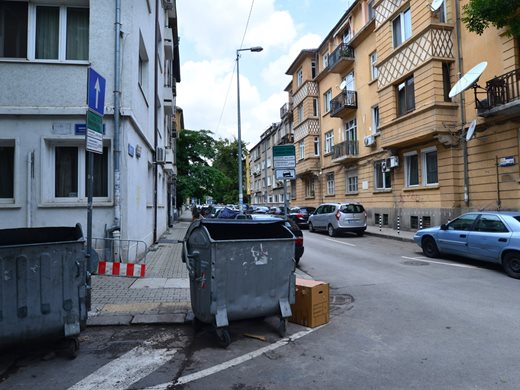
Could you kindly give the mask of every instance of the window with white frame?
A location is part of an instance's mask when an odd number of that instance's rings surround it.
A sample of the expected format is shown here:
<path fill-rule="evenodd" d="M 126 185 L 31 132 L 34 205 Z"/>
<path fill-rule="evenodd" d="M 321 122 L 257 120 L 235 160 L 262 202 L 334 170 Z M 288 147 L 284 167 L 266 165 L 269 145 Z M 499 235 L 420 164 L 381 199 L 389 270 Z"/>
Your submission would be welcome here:
<path fill-rule="evenodd" d="M 405 162 L 404 166 L 405 176 L 405 186 L 410 187 L 419 186 L 419 168 L 418 157 L 417 152 L 410 152 L 404 154 Z"/>
<path fill-rule="evenodd" d="M 328 67 L 329 63 L 329 53 L 325 53 L 324 55 L 323 53 L 323 69 L 326 69 Z"/>
<path fill-rule="evenodd" d="M 323 96 L 324 100 L 324 109 L 325 113 L 330 112 L 331 108 L 332 92 L 332 91 L 330 88 L 328 91 L 327 90 Z"/>
<path fill-rule="evenodd" d="M 303 83 L 303 71 L 301 67 L 297 72 L 297 87 L 300 87 Z"/>
<path fill-rule="evenodd" d="M 396 86 L 397 94 L 397 115 L 400 116 L 407 114 L 415 109 L 415 102 L 414 81 L 414 77 L 412 76 L 400 83 Z"/>
<path fill-rule="evenodd" d="M 314 197 L 315 195 L 315 186 L 314 179 L 313 177 L 309 177 L 305 179 L 305 196 L 308 198 Z"/>
<path fill-rule="evenodd" d="M 397 16 L 392 22 L 393 40 L 393 44 L 394 48 L 398 47 L 404 42 L 412 36 L 412 29 L 411 14 L 410 7 Z"/>
<path fill-rule="evenodd" d="M 139 45 L 138 68 L 138 83 L 146 97 L 146 93 L 148 84 L 148 66 L 149 60 L 143 38 L 140 32 L 139 37 Z"/>
<path fill-rule="evenodd" d="M 42 183 L 42 193 L 45 201 L 71 203 L 69 202 L 86 201 L 88 194 L 88 163 L 90 156 L 93 156 L 94 174 L 94 178 L 93 197 L 100 201 L 108 201 L 110 196 L 109 176 L 110 168 L 110 156 L 109 147 L 105 145 L 102 154 L 92 153 L 86 153 L 85 148 L 80 141 L 48 139 L 44 143 L 44 153 L 43 158 L 46 159 L 46 164 L 42 165 L 42 177 L 47 177 L 50 179 Z"/>
<path fill-rule="evenodd" d="M 303 122 L 304 118 L 304 108 L 303 103 L 299 105 L 297 110 L 298 116 L 298 124 L 301 124 Z"/>
<path fill-rule="evenodd" d="M 334 195 L 335 193 L 335 184 L 334 173 L 328 173 L 326 177 L 327 179 L 327 195 Z"/>
<path fill-rule="evenodd" d="M 358 191 L 358 175 L 356 170 L 348 170 L 346 173 L 346 192 L 349 193 L 357 193 Z"/>
<path fill-rule="evenodd" d="M 348 44 L 352 38 L 352 35 L 350 25 L 347 25 L 347 26 L 344 32 L 343 31 L 342 41 L 343 43 Z"/>
<path fill-rule="evenodd" d="M 377 52 L 375 51 L 369 55 L 370 66 L 370 70 L 371 80 L 376 80 L 378 77 L 377 58 Z"/>
<path fill-rule="evenodd" d="M 314 60 L 312 60 L 311 63 L 311 78 L 314 79 L 317 75 L 316 65 L 316 61 Z"/>
<path fill-rule="evenodd" d="M 0 25 L 0 58 L 21 58 L 32 60 L 87 61 L 89 57 L 88 47 L 89 43 L 89 9 L 85 7 L 69 7 L 57 4 L 38 5 L 30 2 L 4 1 L 0 3 L 0 20 L 4 21 Z"/>
<path fill-rule="evenodd" d="M 436 12 L 437 15 L 439 19 L 439 22 L 443 23 L 447 23 L 446 3 L 445 1 L 442 1 L 441 5 L 439 7 Z"/>
<path fill-rule="evenodd" d="M 0 203 L 14 203 L 15 199 L 15 149 L 14 140 L 0 140 Z"/>
<path fill-rule="evenodd" d="M 434 185 L 438 184 L 438 172 L 437 151 L 435 147 L 421 150 L 422 162 L 422 169 L 423 185 Z"/>
<path fill-rule="evenodd" d="M 300 140 L 298 146 L 299 144 L 299 159 L 302 160 L 304 159 L 305 153 L 305 149 L 304 140 Z"/>
<path fill-rule="evenodd" d="M 267 176 L 267 186 L 271 186 L 271 176 Z M 265 177 L 264 179 L 264 185 L 265 183 Z"/>
<path fill-rule="evenodd" d="M 375 189 L 380 190 L 391 189 L 391 173 L 390 169 L 387 169 L 385 160 L 379 160 L 375 162 L 374 167 Z"/>
<path fill-rule="evenodd" d="M 380 125 L 379 106 L 373 106 L 371 110 L 372 122 L 372 133 L 376 133 L 379 131 Z"/>
<path fill-rule="evenodd" d="M 319 156 L 320 154 L 320 138 L 319 136 L 315 136 L 313 141 L 314 147 L 314 154 L 315 156 Z"/>
<path fill-rule="evenodd" d="M 267 167 L 270 168 L 272 164 L 272 162 L 271 158 L 268 158 L 267 161 Z"/>
<path fill-rule="evenodd" d="M 313 98 L 312 103 L 313 112 L 313 116 L 316 117 L 318 116 L 318 98 Z"/>
<path fill-rule="evenodd" d="M 375 13 L 374 6 L 375 0 L 370 0 L 368 3 L 368 20 L 370 21 L 375 18 Z"/>
<path fill-rule="evenodd" d="M 331 153 L 333 148 L 334 142 L 334 137 L 333 130 L 331 130 L 325 134 L 325 151 L 324 149 L 325 154 Z"/>

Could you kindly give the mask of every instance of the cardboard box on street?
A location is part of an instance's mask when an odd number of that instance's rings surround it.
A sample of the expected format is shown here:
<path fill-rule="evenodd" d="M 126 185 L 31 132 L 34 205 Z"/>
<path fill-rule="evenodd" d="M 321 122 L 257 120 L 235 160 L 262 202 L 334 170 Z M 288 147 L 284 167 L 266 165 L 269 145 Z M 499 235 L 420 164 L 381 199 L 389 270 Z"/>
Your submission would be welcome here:
<path fill-rule="evenodd" d="M 292 316 L 288 318 L 290 322 L 313 328 L 325 324 L 329 322 L 329 284 L 325 282 L 296 278 L 296 286 L 295 303 L 291 306 Z"/>

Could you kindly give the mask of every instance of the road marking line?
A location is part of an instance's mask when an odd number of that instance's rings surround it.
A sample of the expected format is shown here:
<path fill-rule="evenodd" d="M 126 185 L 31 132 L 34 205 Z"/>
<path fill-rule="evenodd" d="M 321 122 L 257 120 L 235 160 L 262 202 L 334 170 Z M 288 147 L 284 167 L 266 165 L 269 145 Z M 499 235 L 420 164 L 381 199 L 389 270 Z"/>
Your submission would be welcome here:
<path fill-rule="evenodd" d="M 402 258 L 412 260 L 417 260 L 432 263 L 450 266 L 464 268 L 468 268 L 477 269 L 478 267 L 468 265 L 458 264 L 449 263 L 431 260 L 424 257 L 416 257 L 414 258 L 410 257 L 402 256 Z"/>
<path fill-rule="evenodd" d="M 298 332 L 290 336 L 276 342 L 270 345 L 248 353 L 228 361 L 198 372 L 180 377 L 175 383 L 165 383 L 146 388 L 145 390 L 165 390 L 170 386 L 184 384 L 215 374 L 253 359 L 265 353 L 279 348 L 288 344 L 289 343 L 320 329 L 327 325 L 323 325 L 315 328 L 308 328 L 304 331 Z"/>
<path fill-rule="evenodd" d="M 68 389 L 70 390 L 105 389 L 120 390 L 126 389 L 132 384 L 147 376 L 171 359 L 177 350 L 159 349 L 155 349 L 146 344 L 135 348 L 118 358 L 105 365 L 82 380 Z"/>
<path fill-rule="evenodd" d="M 357 245 L 349 243 L 344 242 L 329 238 L 324 238 L 327 240 L 331 241 L 345 245 L 351 246 L 354 247 Z"/>

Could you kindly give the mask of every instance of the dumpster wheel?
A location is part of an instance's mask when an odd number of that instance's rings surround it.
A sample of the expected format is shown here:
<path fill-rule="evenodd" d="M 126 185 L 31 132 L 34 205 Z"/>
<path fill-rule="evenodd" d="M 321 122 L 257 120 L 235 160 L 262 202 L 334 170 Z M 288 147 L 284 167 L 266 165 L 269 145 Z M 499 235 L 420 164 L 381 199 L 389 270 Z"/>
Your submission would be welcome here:
<path fill-rule="evenodd" d="M 230 345 L 231 341 L 230 333 L 229 332 L 227 328 L 216 328 L 216 333 L 218 340 L 219 344 L 224 348 L 226 348 Z"/>
<path fill-rule="evenodd" d="M 281 317 L 280 320 L 278 328 L 278 332 L 280 336 L 282 338 L 286 336 L 287 330 L 287 318 Z"/>
<path fill-rule="evenodd" d="M 63 339 L 59 341 L 58 346 L 58 352 L 64 356 L 71 360 L 75 359 L 79 353 L 80 345 L 79 341 L 77 337 L 69 337 Z"/>

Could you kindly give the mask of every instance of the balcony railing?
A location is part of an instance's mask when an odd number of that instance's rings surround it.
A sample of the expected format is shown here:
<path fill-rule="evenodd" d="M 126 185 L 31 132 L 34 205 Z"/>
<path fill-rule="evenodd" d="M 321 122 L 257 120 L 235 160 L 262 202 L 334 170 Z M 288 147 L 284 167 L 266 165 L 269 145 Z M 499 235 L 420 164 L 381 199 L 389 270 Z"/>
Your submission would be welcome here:
<path fill-rule="evenodd" d="M 280 118 L 283 119 L 284 119 L 285 116 L 289 114 L 292 109 L 292 103 L 285 103 L 280 109 Z"/>
<path fill-rule="evenodd" d="M 342 42 L 330 55 L 328 61 L 328 67 L 330 71 L 335 72 L 340 72 L 344 70 L 348 64 L 354 61 L 354 49 L 350 46 Z M 343 66 L 340 65 L 343 64 Z"/>
<path fill-rule="evenodd" d="M 330 113 L 331 117 L 336 117 L 340 116 L 347 110 L 353 109 L 357 109 L 357 92 L 350 90 L 344 90 L 342 93 L 335 97 L 331 101 L 331 109 Z"/>
<path fill-rule="evenodd" d="M 485 93 L 486 97 L 483 101 L 478 98 L 483 92 L 477 87 L 474 89 L 476 106 L 479 115 L 485 117 L 495 115 L 499 113 L 504 113 L 512 108 L 517 112 L 520 106 L 520 68 L 496 77 L 486 82 Z"/>
<path fill-rule="evenodd" d="M 334 145 L 332 149 L 332 160 L 344 159 L 353 156 L 357 156 L 359 153 L 359 145 L 358 141 L 344 141 L 344 142 Z"/>

